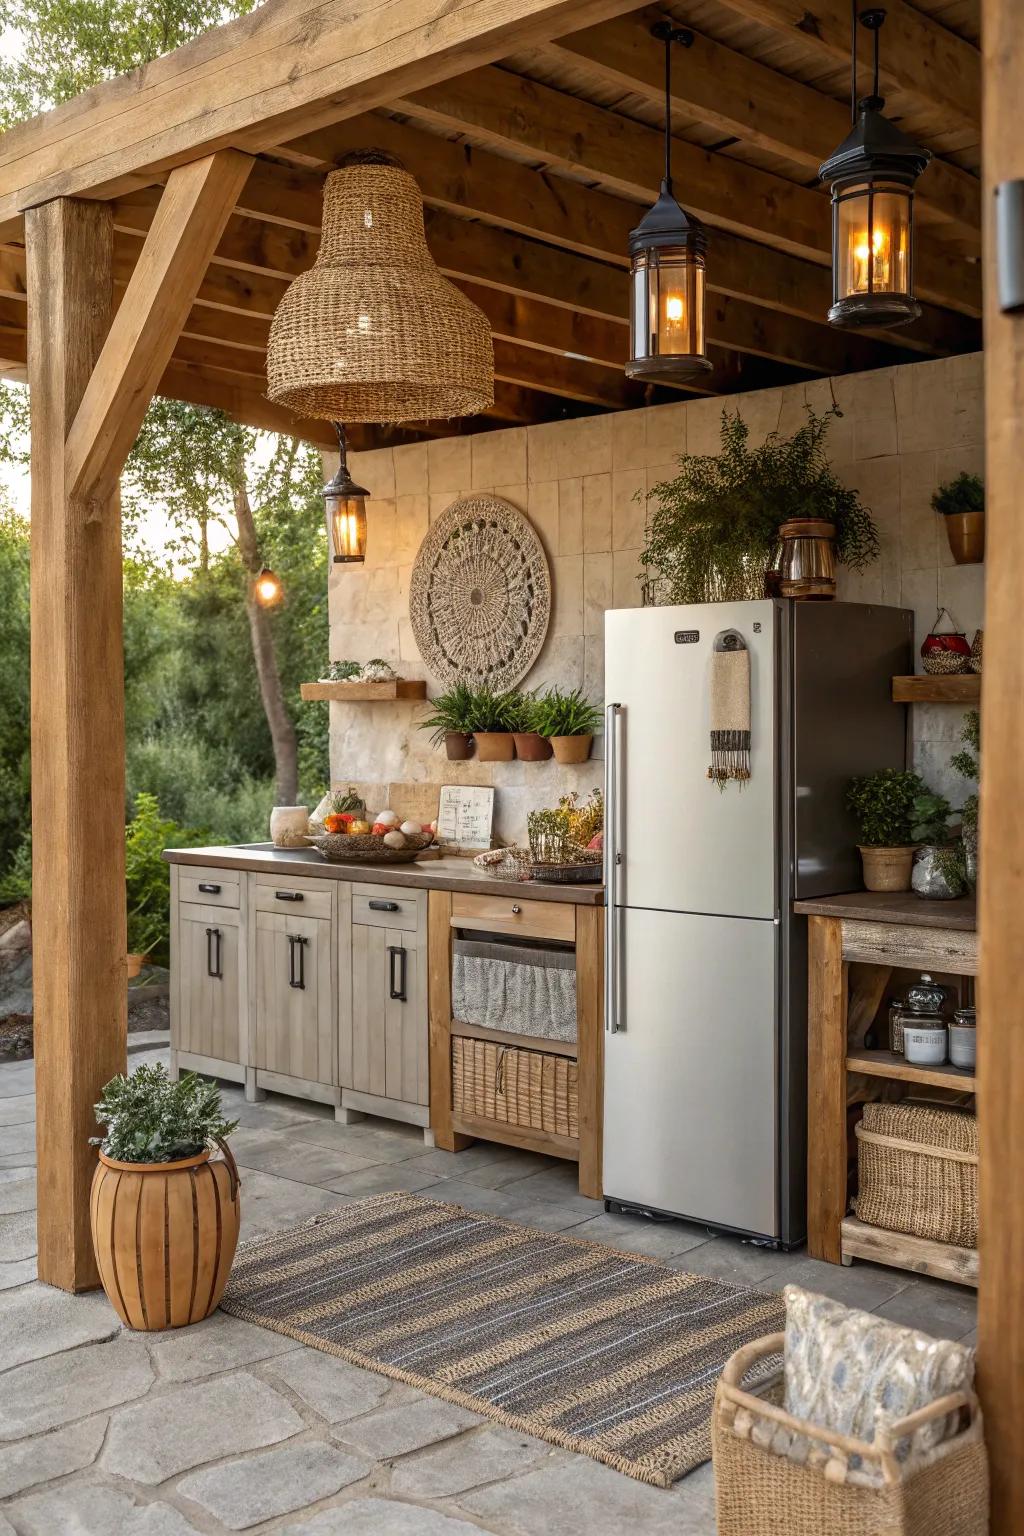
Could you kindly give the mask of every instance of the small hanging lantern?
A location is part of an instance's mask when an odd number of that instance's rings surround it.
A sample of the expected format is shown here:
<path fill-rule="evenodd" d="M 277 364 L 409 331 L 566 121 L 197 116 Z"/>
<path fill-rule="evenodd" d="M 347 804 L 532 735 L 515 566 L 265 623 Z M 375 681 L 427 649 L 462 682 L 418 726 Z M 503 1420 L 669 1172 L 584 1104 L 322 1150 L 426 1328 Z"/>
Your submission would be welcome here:
<path fill-rule="evenodd" d="M 913 185 L 932 157 L 929 151 L 917 145 L 881 114 L 886 102 L 879 94 L 879 31 L 887 15 L 882 8 L 862 11 L 859 21 L 874 37 L 874 78 L 872 94 L 857 101 L 857 23 L 852 28 L 851 133 L 819 169 L 820 180 L 831 183 L 833 303 L 827 315 L 830 323 L 839 326 L 897 327 L 917 319 L 921 312 L 912 290 L 913 214 Z"/>
<path fill-rule="evenodd" d="M 282 602 L 284 594 L 283 584 L 279 576 L 271 568 L 264 566 L 256 577 L 253 584 L 253 598 L 259 606 L 266 609 L 274 608 Z"/>
<path fill-rule="evenodd" d="M 334 426 L 338 437 L 340 461 L 338 472 L 323 490 L 331 529 L 335 563 L 361 563 L 365 561 L 366 543 L 366 516 L 365 503 L 370 493 L 352 481 L 347 464 L 347 440 L 343 424 L 335 421 Z"/>
<path fill-rule="evenodd" d="M 671 51 L 673 43 L 692 44 L 693 33 L 665 22 L 654 25 L 652 35 L 665 42 L 665 168 L 658 200 L 629 236 L 631 297 L 630 310 L 631 334 L 630 358 L 625 369 L 628 378 L 673 384 L 709 371 L 713 366 L 706 354 L 705 327 L 705 253 L 708 240 L 703 226 L 695 216 L 686 214 L 674 196 L 671 171 Z"/>

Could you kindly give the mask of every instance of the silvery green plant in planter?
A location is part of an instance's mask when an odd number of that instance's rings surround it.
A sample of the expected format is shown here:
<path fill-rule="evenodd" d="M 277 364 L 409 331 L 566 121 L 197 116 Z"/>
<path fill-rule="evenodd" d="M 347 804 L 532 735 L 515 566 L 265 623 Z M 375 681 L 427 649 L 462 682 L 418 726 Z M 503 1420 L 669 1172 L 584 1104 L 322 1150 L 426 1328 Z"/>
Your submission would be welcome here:
<path fill-rule="evenodd" d="M 953 899 L 963 894 L 966 884 L 961 842 L 951 826 L 952 810 L 950 802 L 943 796 L 927 790 L 915 797 L 912 808 L 911 839 L 918 845 L 914 854 L 911 884 L 915 893 L 923 898 L 944 900 Z"/>

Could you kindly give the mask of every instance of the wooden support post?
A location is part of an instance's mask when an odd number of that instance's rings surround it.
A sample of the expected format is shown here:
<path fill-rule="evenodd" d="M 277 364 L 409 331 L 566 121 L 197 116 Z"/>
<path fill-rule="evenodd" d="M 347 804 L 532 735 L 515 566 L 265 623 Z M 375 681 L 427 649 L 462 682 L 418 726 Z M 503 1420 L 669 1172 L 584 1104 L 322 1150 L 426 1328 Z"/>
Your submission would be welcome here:
<path fill-rule="evenodd" d="M 577 1035 L 579 1118 L 579 1193 L 600 1200 L 603 1194 L 603 1075 L 604 1029 L 603 1004 L 604 911 L 602 907 L 581 905 L 576 908 Z"/>
<path fill-rule="evenodd" d="M 808 1245 L 811 1255 L 838 1264 L 841 1259 L 841 1223 L 846 1209 L 847 1181 L 846 1095 L 847 973 L 842 956 L 842 922 L 838 918 L 811 916 L 808 920 L 809 1015 L 808 1020 L 809 1069 L 808 1132 Z"/>
<path fill-rule="evenodd" d="M 124 756 L 121 533 L 116 494 L 103 506 L 67 496 L 64 468 L 65 440 L 108 329 L 112 294 L 112 218 L 108 205 L 59 199 L 27 213 L 31 415 L 31 610 L 34 1014 L 37 1118 L 39 1279 L 74 1292 L 98 1285 L 89 1225 L 89 1190 L 95 1155 L 87 1139 L 97 1131 L 93 1109 L 101 1086 L 126 1063 L 126 929 L 124 867 Z"/>
<path fill-rule="evenodd" d="M 984 56 L 983 135 L 985 230 L 986 591 L 981 820 L 978 1110 L 980 1137 L 980 1194 L 979 1387 L 985 1415 L 992 1485 L 991 1536 L 1018 1536 L 1024 1529 L 1024 1458 L 1021 1454 L 1021 1426 L 1024 1421 L 1024 1201 L 1024 1034 L 1020 1014 L 1020 967 L 1024 941 L 1024 799 L 1021 794 L 1024 757 L 1024 655 L 1020 643 L 1021 594 L 1024 583 L 1024 523 L 1020 511 L 1020 488 L 1024 470 L 1024 315 L 999 312 L 994 225 L 996 189 L 1005 180 L 1024 177 L 1024 142 L 1020 130 L 1020 84 L 1024 53 L 1024 7 L 1002 0 L 984 0 L 981 19 Z"/>
<path fill-rule="evenodd" d="M 428 897 L 428 930 L 429 1090 L 430 1128 L 434 1134 L 436 1147 L 450 1152 L 460 1151 L 472 1144 L 473 1138 L 454 1131 L 452 1126 L 451 1051 L 452 1004 L 451 1000 L 452 902 L 451 892 L 430 890 Z"/>

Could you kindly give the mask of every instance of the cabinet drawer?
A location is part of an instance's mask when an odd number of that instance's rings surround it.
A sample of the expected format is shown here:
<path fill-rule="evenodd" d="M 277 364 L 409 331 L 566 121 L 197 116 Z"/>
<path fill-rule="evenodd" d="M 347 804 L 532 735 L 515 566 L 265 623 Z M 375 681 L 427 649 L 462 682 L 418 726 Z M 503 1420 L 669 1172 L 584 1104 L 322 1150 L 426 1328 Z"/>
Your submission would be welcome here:
<path fill-rule="evenodd" d="M 356 884 L 352 889 L 352 923 L 414 932 L 418 929 L 425 908 L 426 893 L 420 893 L 397 887 Z"/>
<path fill-rule="evenodd" d="M 240 903 L 240 880 L 238 871 L 223 871 L 215 869 L 187 871 L 183 868 L 179 870 L 178 884 L 179 900 L 188 903 L 197 903 L 238 909 Z"/>
<path fill-rule="evenodd" d="M 260 874 L 254 877 L 254 883 L 250 890 L 251 903 L 257 912 L 293 913 L 303 917 L 330 918 L 332 914 L 332 882 L 324 880 Z"/>
<path fill-rule="evenodd" d="M 464 928 L 524 935 L 567 942 L 575 941 L 575 907 L 570 903 L 534 901 L 494 895 L 454 894 L 452 898 L 452 925 Z"/>

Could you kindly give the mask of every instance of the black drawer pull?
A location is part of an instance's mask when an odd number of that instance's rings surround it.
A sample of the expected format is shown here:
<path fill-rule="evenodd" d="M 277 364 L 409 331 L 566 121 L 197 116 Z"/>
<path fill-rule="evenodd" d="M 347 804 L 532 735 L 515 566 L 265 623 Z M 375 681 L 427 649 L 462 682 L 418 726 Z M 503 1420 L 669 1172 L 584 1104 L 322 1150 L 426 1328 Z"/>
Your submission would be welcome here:
<path fill-rule="evenodd" d="M 289 951 L 289 987 L 301 990 L 305 990 L 305 976 L 304 959 L 305 947 L 309 942 L 306 937 L 297 935 L 288 935 Z"/>
<path fill-rule="evenodd" d="M 213 979 L 223 979 L 221 946 L 222 942 L 222 934 L 220 928 L 206 927 L 207 949 L 207 975 Z"/>
<path fill-rule="evenodd" d="M 206 894 L 219 894 L 222 888 L 219 883 L 209 882 L 199 882 L 198 887 L 199 892 Z"/>
<path fill-rule="evenodd" d="M 275 898 L 280 901 L 295 902 L 303 902 L 305 893 L 292 891 L 275 890 Z"/>
<path fill-rule="evenodd" d="M 407 950 L 401 946 L 388 946 L 389 964 L 389 996 L 391 1000 L 407 1001 L 406 982 Z M 396 961 L 397 963 L 397 979 L 396 976 Z"/>
<path fill-rule="evenodd" d="M 368 907 L 370 911 L 392 912 L 396 912 L 400 911 L 400 904 L 394 901 L 377 899 L 370 899 L 368 902 Z"/>

